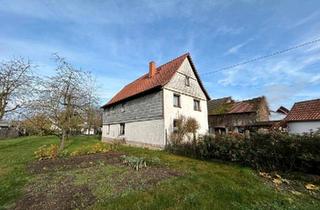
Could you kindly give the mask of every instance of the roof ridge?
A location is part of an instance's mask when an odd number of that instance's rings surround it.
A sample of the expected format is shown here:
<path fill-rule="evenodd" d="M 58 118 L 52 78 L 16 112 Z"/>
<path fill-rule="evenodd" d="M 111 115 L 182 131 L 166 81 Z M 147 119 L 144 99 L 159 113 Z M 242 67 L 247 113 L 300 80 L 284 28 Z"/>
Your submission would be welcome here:
<path fill-rule="evenodd" d="M 308 102 L 318 101 L 319 100 L 320 102 L 320 98 L 316 98 L 318 99 L 312 99 L 303 101 L 295 102 L 295 104 L 298 104 Z"/>
<path fill-rule="evenodd" d="M 164 86 L 167 82 L 169 82 L 172 77 L 181 65 L 183 61 L 187 58 L 191 58 L 189 53 L 185 53 L 157 67 L 155 76 L 151 78 L 148 77 L 148 73 L 146 73 L 126 85 L 116 94 L 110 99 L 108 103 L 102 106 L 102 108 L 104 108 L 109 105 L 119 102 L 127 98 L 135 96 L 148 90 L 154 89 L 160 86 Z"/>
<path fill-rule="evenodd" d="M 166 65 L 171 63 L 172 62 L 181 58 L 185 56 L 189 56 L 190 55 L 188 51 L 187 53 L 184 53 L 184 54 L 177 57 L 171 60 L 166 63 L 163 64 L 156 68 L 157 71 L 160 71 L 160 68 L 162 68 Z M 148 73 L 146 73 L 144 74 L 133 81 L 124 86 L 125 87 L 126 87 L 144 77 L 148 75 Z"/>
<path fill-rule="evenodd" d="M 177 57 L 169 61 L 168 62 L 163 64 L 158 67 L 157 66 L 157 71 L 159 69 L 160 72 L 160 69 L 164 67 L 164 66 L 169 64 L 183 57 L 186 57 L 190 55 L 188 51 L 187 53 L 184 53 L 184 54 Z"/>

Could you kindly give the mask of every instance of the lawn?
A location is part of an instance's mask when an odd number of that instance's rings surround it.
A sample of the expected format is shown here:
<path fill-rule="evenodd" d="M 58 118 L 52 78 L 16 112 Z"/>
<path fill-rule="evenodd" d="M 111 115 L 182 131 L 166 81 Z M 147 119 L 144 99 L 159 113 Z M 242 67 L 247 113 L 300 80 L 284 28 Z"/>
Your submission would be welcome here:
<path fill-rule="evenodd" d="M 58 139 L 52 136 L 47 137 L 26 137 L 0 141 L 0 209 L 28 209 L 29 202 L 39 202 L 38 206 L 34 204 L 33 209 L 41 209 L 45 204 L 47 209 L 54 209 L 55 200 L 72 208 L 107 209 L 320 209 L 319 197 L 307 192 L 293 193 L 289 190 L 278 190 L 254 171 L 248 168 L 225 163 L 201 161 L 169 154 L 163 151 L 157 151 L 126 146 L 120 146 L 117 153 L 148 158 L 160 158 L 160 165 L 153 166 L 137 171 L 122 165 L 116 161 L 116 154 L 85 156 L 55 161 L 46 161 L 42 162 L 45 166 L 38 167 L 33 152 L 39 147 L 45 144 L 58 143 Z M 100 141 L 93 137 L 74 137 L 66 143 L 66 150 L 71 152 L 83 145 L 91 145 Z"/>

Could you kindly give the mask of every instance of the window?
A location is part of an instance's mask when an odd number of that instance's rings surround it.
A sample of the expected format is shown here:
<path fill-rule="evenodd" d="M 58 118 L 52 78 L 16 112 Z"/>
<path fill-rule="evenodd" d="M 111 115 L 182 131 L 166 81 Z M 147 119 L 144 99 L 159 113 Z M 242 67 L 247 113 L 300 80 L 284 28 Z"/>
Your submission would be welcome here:
<path fill-rule="evenodd" d="M 120 123 L 120 135 L 124 135 L 125 133 L 125 124 L 124 123 Z"/>
<path fill-rule="evenodd" d="M 173 121 L 173 132 L 176 132 L 178 129 L 178 121 L 179 120 L 175 119 Z"/>
<path fill-rule="evenodd" d="M 197 111 L 201 111 L 200 106 L 200 102 L 201 101 L 194 99 L 194 110 Z"/>
<path fill-rule="evenodd" d="M 181 107 L 180 100 L 180 95 L 176 94 L 174 94 L 173 101 L 174 108 L 175 107 Z"/>
<path fill-rule="evenodd" d="M 109 134 L 110 132 L 110 125 L 107 125 L 106 128 L 106 134 Z"/>
<path fill-rule="evenodd" d="M 123 104 L 121 104 L 121 112 L 125 112 L 125 105 Z"/>
<path fill-rule="evenodd" d="M 190 77 L 189 76 L 185 76 L 185 84 L 186 86 L 190 86 Z"/>

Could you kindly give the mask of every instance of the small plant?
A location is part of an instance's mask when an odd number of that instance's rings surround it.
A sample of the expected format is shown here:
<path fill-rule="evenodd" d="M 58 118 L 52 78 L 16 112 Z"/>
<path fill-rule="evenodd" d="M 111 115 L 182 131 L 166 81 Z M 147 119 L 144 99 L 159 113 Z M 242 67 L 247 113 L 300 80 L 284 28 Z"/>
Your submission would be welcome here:
<path fill-rule="evenodd" d="M 140 169 L 145 168 L 147 167 L 147 163 L 146 159 L 142 157 L 130 156 L 123 155 L 119 158 L 121 158 L 123 164 L 127 165 L 132 168 L 138 171 Z"/>
<path fill-rule="evenodd" d="M 150 164 L 151 165 L 160 165 L 161 160 L 160 159 L 159 157 L 153 157 L 149 159 L 147 159 L 148 165 Z"/>
<path fill-rule="evenodd" d="M 90 146 L 83 146 L 72 152 L 71 152 L 70 156 L 74 156 L 85 155 L 99 153 L 107 152 L 111 150 L 111 146 L 107 144 L 102 143 L 98 143 Z"/>
<path fill-rule="evenodd" d="M 48 146 L 46 145 L 44 145 L 38 148 L 34 153 L 36 157 L 38 160 L 51 159 L 56 159 L 58 155 L 58 145 L 52 144 Z"/>

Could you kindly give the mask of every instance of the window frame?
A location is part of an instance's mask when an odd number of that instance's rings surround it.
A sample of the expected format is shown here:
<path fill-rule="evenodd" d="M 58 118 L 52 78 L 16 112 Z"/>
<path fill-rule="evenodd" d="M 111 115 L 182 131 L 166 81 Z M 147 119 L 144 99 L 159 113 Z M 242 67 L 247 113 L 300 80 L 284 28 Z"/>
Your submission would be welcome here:
<path fill-rule="evenodd" d="M 173 106 L 179 108 L 181 108 L 181 96 L 178 94 L 174 93 L 173 96 Z M 176 100 L 175 99 L 177 98 L 177 103 L 178 103 L 176 106 L 176 102 L 175 104 Z"/>
<path fill-rule="evenodd" d="M 125 105 L 126 104 L 122 103 L 120 109 L 121 113 L 125 112 Z"/>
<path fill-rule="evenodd" d="M 120 136 L 125 135 L 125 123 L 120 123 L 120 130 L 119 135 L 122 135 Z"/>
<path fill-rule="evenodd" d="M 185 78 L 185 86 L 191 87 L 190 86 L 190 77 L 186 75 Z"/>
<path fill-rule="evenodd" d="M 108 124 L 106 128 L 106 134 L 109 135 L 110 133 L 110 124 Z"/>
<path fill-rule="evenodd" d="M 173 119 L 173 132 L 177 132 L 178 128 L 177 123 L 178 123 L 178 119 Z"/>
<path fill-rule="evenodd" d="M 192 100 L 194 101 L 194 106 L 193 104 L 194 110 L 195 111 L 201 111 L 201 109 L 200 100 L 196 99 Z M 198 106 L 196 106 L 197 103 Z"/>

